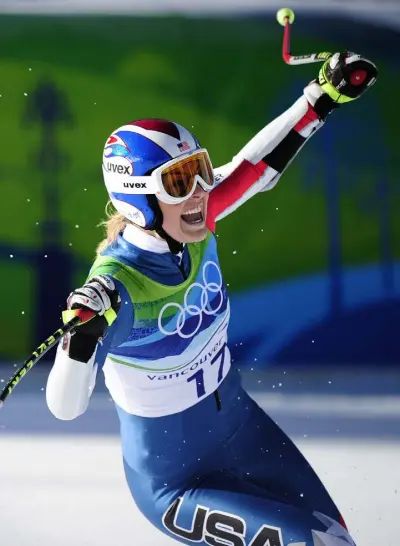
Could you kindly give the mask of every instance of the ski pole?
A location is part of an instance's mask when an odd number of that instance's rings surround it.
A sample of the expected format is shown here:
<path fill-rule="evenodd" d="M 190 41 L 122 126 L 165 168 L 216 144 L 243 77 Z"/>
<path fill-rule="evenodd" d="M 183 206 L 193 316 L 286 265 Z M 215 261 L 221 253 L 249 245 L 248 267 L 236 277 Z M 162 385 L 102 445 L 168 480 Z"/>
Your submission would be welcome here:
<path fill-rule="evenodd" d="M 313 53 L 305 55 L 292 55 L 290 51 L 291 49 L 290 41 L 291 37 L 291 25 L 293 24 L 295 17 L 294 12 L 288 8 L 281 8 L 276 15 L 277 21 L 284 27 L 284 31 L 282 49 L 282 55 L 284 62 L 290 65 L 297 65 L 325 61 L 332 56 L 332 53 L 326 52 Z"/>
<path fill-rule="evenodd" d="M 88 310 L 78 309 L 74 311 L 75 316 L 62 326 L 35 349 L 30 356 L 18 370 L 14 373 L 0 393 L 0 408 L 3 406 L 5 401 L 26 374 L 43 356 L 67 334 L 71 332 L 76 326 L 82 322 L 86 322 L 95 316 L 94 312 Z"/>

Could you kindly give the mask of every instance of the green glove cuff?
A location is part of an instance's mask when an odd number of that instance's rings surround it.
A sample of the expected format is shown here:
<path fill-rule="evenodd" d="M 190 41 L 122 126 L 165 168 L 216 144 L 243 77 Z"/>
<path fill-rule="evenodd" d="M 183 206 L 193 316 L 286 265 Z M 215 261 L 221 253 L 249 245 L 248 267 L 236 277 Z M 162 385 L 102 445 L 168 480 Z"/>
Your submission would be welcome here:
<path fill-rule="evenodd" d="M 117 315 L 113 308 L 111 308 L 105 312 L 104 315 L 105 318 L 109 326 L 114 322 L 117 317 Z"/>
<path fill-rule="evenodd" d="M 326 72 L 326 68 L 329 61 L 328 59 L 323 65 L 319 73 L 318 82 L 324 92 L 332 98 L 332 100 L 340 104 L 353 101 L 356 98 L 351 98 L 347 96 L 340 93 L 328 80 Z"/>

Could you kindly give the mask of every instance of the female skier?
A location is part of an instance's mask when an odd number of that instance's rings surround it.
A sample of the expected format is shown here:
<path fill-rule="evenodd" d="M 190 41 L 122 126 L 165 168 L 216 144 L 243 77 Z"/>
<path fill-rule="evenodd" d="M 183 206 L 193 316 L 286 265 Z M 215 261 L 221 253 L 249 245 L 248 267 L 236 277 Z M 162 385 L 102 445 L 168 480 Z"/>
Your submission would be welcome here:
<path fill-rule="evenodd" d="M 69 320 L 77 310 L 90 310 L 97 314 L 61 341 L 48 381 L 46 395 L 50 411 L 59 419 L 74 419 L 86 411 L 98 368 L 103 367 L 106 383 L 119 415 L 125 476 L 138 509 L 160 530 L 182 543 L 234 546 L 335 546 L 354 545 L 339 512 L 322 483 L 294 444 L 242 389 L 237 372 L 231 368 L 227 337 L 229 301 L 218 262 L 214 223 L 235 210 L 256 193 L 272 189 L 293 158 L 339 104 L 356 99 L 377 80 L 376 65 L 354 53 L 335 54 L 323 65 L 317 80 L 305 87 L 303 95 L 284 113 L 264 128 L 227 164 L 214 170 L 207 152 L 190 132 L 174 122 L 150 118 L 128 123 L 114 131 L 106 142 L 103 157 L 103 175 L 114 211 L 107 223 L 107 239 L 101 243 L 86 284 L 69 295 L 64 320 Z"/>

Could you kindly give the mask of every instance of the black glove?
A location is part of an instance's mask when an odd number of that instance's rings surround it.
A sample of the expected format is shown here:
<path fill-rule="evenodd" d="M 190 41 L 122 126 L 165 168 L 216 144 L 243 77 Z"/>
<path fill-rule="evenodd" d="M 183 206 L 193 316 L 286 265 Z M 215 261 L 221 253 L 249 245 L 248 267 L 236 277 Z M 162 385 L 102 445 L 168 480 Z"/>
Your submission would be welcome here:
<path fill-rule="evenodd" d="M 358 98 L 377 81 L 378 71 L 374 63 L 356 53 L 350 52 L 343 53 L 335 53 L 324 63 L 319 73 L 318 82 L 326 94 L 330 96 L 333 101 L 337 103 L 343 103 L 352 101 Z"/>
<path fill-rule="evenodd" d="M 67 310 L 83 309 L 89 310 L 97 314 L 89 320 L 78 325 L 74 331 L 64 337 L 62 347 L 72 359 L 84 362 L 88 362 L 94 351 L 99 340 L 103 338 L 107 327 L 114 321 L 121 306 L 121 298 L 111 277 L 104 275 L 99 275 L 94 277 L 80 288 L 73 291 L 69 296 L 67 302 Z"/>

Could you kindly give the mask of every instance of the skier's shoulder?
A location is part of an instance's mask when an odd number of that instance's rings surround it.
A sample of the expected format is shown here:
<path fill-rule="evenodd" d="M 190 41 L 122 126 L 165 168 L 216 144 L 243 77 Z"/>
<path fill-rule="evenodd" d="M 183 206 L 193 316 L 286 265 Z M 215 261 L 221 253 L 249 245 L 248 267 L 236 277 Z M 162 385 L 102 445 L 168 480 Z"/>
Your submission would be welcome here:
<path fill-rule="evenodd" d="M 109 246 L 97 254 L 89 270 L 88 279 L 92 278 L 97 275 L 107 275 L 116 278 L 121 269 L 123 269 L 125 265 L 119 258 L 119 256 L 114 254 L 112 250 L 112 245 Z"/>
<path fill-rule="evenodd" d="M 125 291 L 130 292 L 130 286 L 132 283 L 132 278 L 134 275 L 134 271 L 130 263 L 124 256 L 124 254 L 119 247 L 120 246 L 118 240 L 114 240 L 107 246 L 97 253 L 87 276 L 87 281 L 98 275 L 104 275 L 112 278 L 118 290 L 121 291 L 122 287 Z"/>

